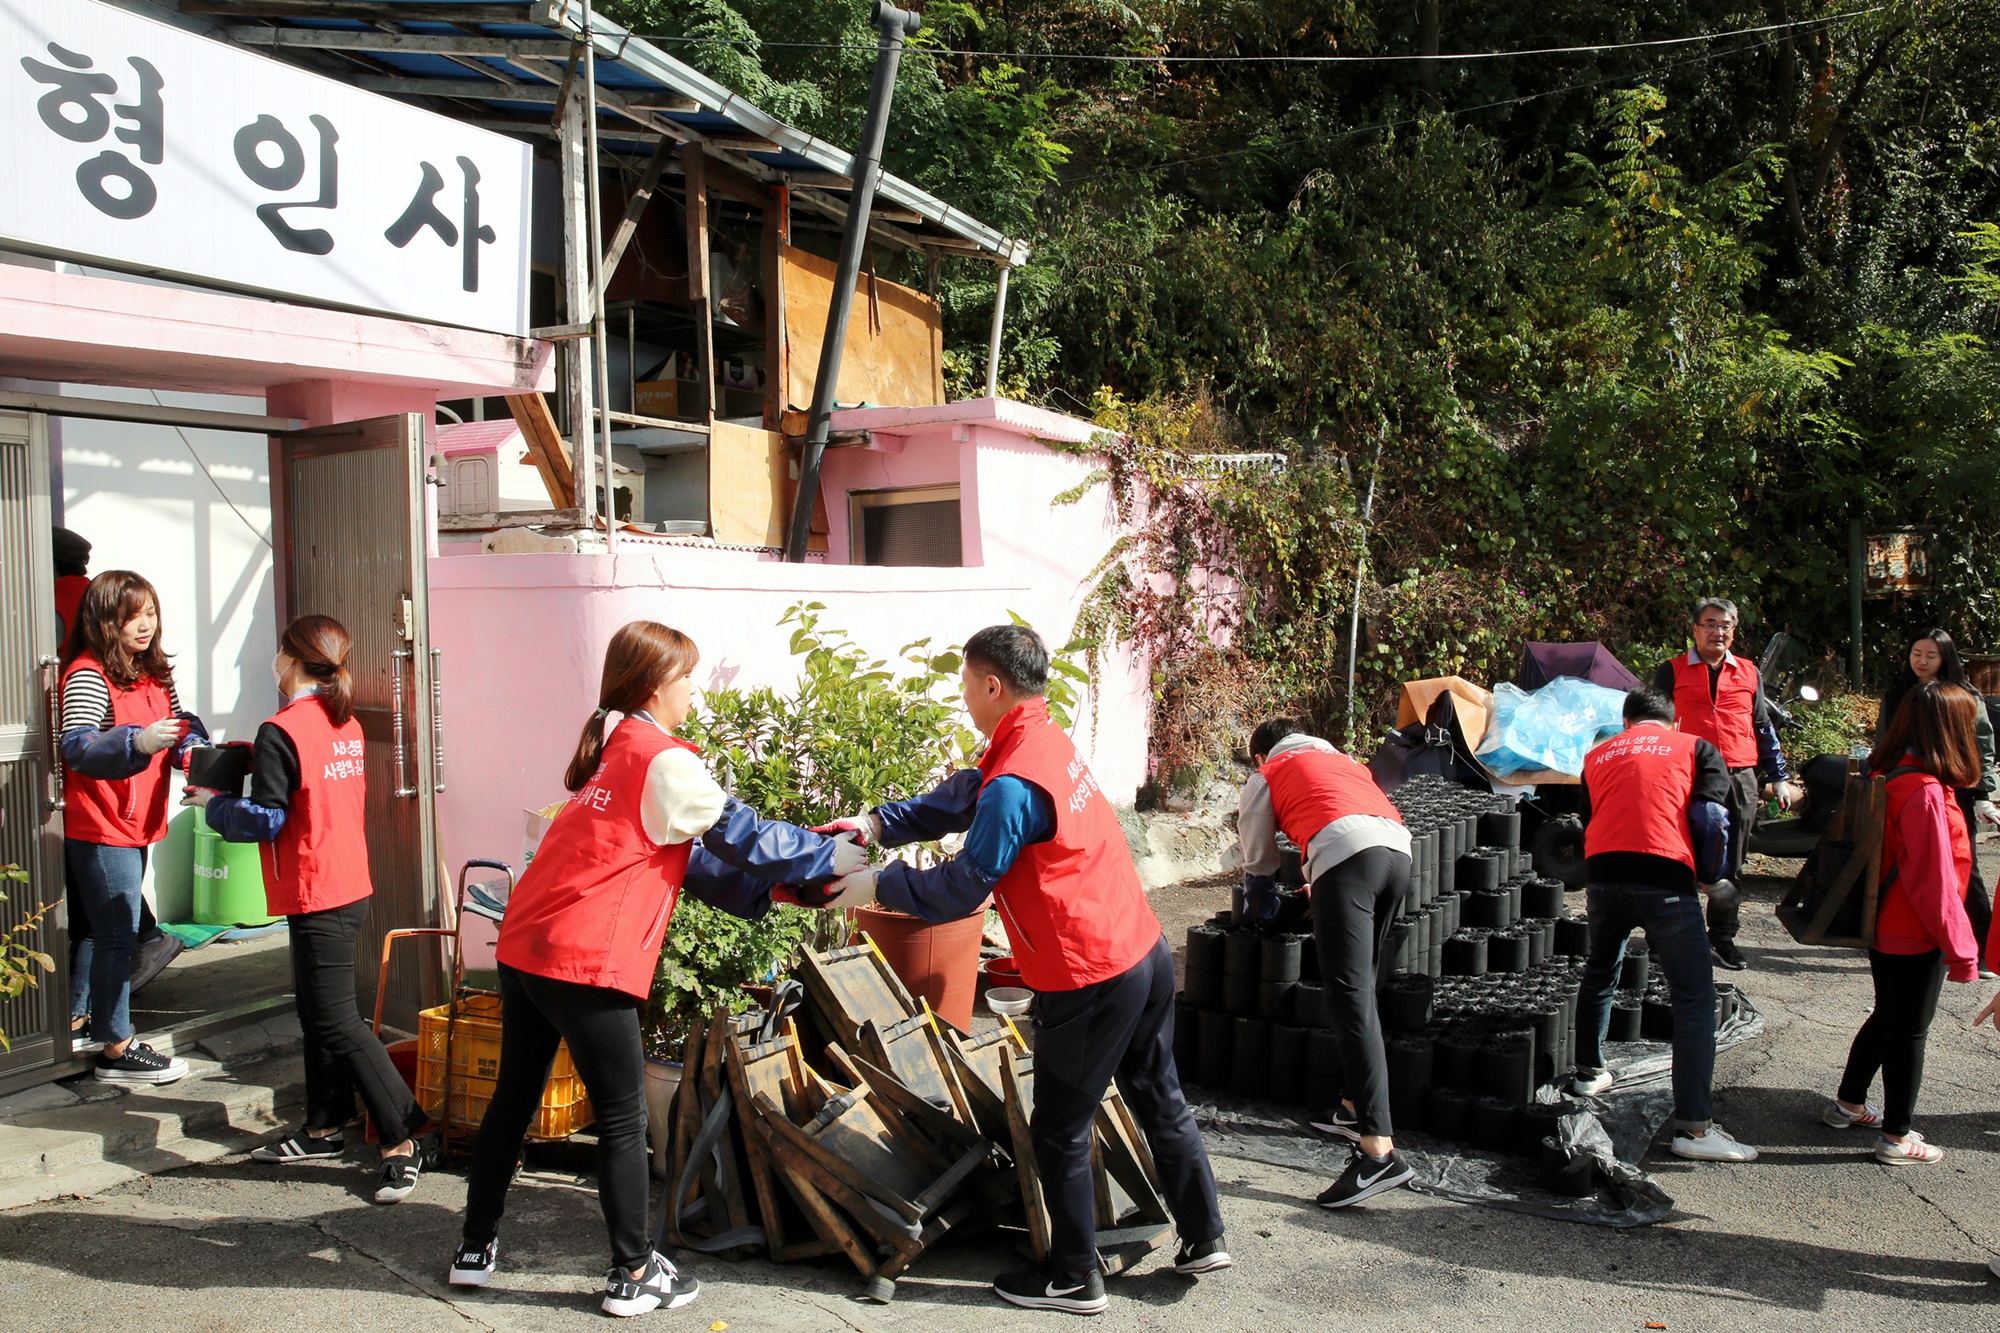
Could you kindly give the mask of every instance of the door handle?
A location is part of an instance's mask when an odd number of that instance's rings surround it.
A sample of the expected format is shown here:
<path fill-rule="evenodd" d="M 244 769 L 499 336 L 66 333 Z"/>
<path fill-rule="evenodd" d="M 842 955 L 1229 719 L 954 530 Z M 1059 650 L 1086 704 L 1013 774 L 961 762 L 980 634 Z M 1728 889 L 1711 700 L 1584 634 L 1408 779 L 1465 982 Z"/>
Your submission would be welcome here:
<path fill-rule="evenodd" d="M 434 793 L 442 793 L 446 790 L 444 776 L 444 726 L 442 708 L 441 649 L 433 646 L 430 650 L 431 665 L 433 753 L 435 768 Z"/>
<path fill-rule="evenodd" d="M 46 739 L 48 750 L 48 787 L 45 803 L 47 811 L 52 813 L 65 809 L 65 778 L 60 750 L 59 675 L 60 659 L 54 656 L 44 655 L 39 660 L 38 666 L 45 672 L 44 699 L 47 716 Z"/>
<path fill-rule="evenodd" d="M 403 799 L 413 798 L 417 793 L 417 788 L 409 782 L 406 736 L 406 665 L 413 657 L 412 649 L 402 648 L 392 650 L 392 744 L 395 779 L 394 796 Z"/>

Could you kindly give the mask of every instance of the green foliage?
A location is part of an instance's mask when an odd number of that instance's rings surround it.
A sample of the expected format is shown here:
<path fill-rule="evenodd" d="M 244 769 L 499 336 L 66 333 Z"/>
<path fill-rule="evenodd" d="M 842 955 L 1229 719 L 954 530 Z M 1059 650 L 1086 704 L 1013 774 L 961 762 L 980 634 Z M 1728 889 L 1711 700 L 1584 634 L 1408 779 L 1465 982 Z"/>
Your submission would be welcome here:
<path fill-rule="evenodd" d="M 1879 701 L 1873 697 L 1849 694 L 1830 694 L 1815 702 L 1799 700 L 1786 705 L 1798 725 L 1784 734 L 1782 740 L 1788 754 L 1799 760 L 1821 754 L 1848 754 L 1856 744 L 1872 745 Z"/>
<path fill-rule="evenodd" d="M 778 624 L 793 627 L 788 647 L 799 668 L 793 689 L 719 687 L 703 691 L 681 734 L 699 748 L 719 783 L 766 818 L 809 827 L 929 791 L 948 775 L 975 762 L 983 742 L 966 724 L 957 698 L 961 657 L 957 647 L 938 649 L 926 638 L 904 646 L 896 662 L 871 657 L 840 630 L 823 624 L 824 604 L 809 601 L 787 609 Z M 677 1053 L 690 1018 L 722 1005 L 734 1011 L 748 1006 L 742 985 L 763 982 L 802 945 L 821 947 L 843 941 L 852 925 L 844 916 L 780 905 L 758 922 L 746 922 L 684 897 L 676 912 L 656 975 L 648 1026 L 656 1049 Z M 1076 641 L 1052 657 L 1049 697 L 1052 716 L 1067 727 L 1087 673 L 1074 659 L 1088 645 Z"/>
<path fill-rule="evenodd" d="M 39 973 L 52 973 L 55 968 L 54 959 L 46 953 L 32 948 L 28 942 L 39 929 L 44 918 L 55 904 L 45 902 L 24 920 L 0 934 L 0 1000 L 14 999 L 30 987 L 39 984 Z M 26 883 L 28 876 L 18 865 L 0 864 L 0 883 Z M 4 1030 L 0 1030 L 0 1051 L 11 1050 L 11 1042 Z M 0 902 L 7 902 L 7 895 L 0 891 Z"/>

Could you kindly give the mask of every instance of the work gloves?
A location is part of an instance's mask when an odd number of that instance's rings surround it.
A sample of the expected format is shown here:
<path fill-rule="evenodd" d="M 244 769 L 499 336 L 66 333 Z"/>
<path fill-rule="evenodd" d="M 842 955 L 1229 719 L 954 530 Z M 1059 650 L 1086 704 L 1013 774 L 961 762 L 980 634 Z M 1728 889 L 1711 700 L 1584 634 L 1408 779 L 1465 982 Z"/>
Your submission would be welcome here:
<path fill-rule="evenodd" d="M 1993 801 L 1981 799 L 1974 804 L 1975 823 L 2000 831 L 2000 810 Z M 1976 837 L 1978 829 L 1973 830 Z"/>
<path fill-rule="evenodd" d="M 826 910 L 845 910 L 873 905 L 877 900 L 877 888 L 878 870 L 870 868 L 857 870 L 824 887 L 828 897 L 822 905 Z"/>
<path fill-rule="evenodd" d="M 1262 925 L 1275 920 L 1281 909 L 1282 901 L 1275 878 L 1267 875 L 1245 874 L 1243 889 L 1243 920 L 1251 924 Z"/>
<path fill-rule="evenodd" d="M 880 821 L 873 811 L 865 809 L 859 813 L 833 821 L 825 825 L 813 827 L 810 831 L 832 836 L 851 834 L 855 842 L 860 846 L 879 845 L 882 838 Z"/>

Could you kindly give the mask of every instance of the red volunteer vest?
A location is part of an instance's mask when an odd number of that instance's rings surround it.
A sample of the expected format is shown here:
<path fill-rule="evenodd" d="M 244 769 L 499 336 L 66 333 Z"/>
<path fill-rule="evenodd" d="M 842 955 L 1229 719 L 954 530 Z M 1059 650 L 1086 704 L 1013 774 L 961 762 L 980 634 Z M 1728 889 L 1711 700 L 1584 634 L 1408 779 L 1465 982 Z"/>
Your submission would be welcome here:
<path fill-rule="evenodd" d="M 1912 940 L 1933 939 L 1931 930 L 1923 924 L 1909 903 L 1900 877 L 1889 883 L 1890 873 L 1900 865 L 1903 849 L 1900 822 L 1906 803 L 1927 785 L 1937 785 L 1943 790 L 1957 896 L 1962 903 L 1967 896 L 1972 862 L 1972 848 L 1962 811 L 1952 790 L 1931 774 L 1919 771 L 1890 777 L 1885 787 L 1886 817 L 1881 877 L 1885 881 L 1878 910 L 1877 936 Z"/>
<path fill-rule="evenodd" d="M 1270 757 L 1259 771 L 1269 787 L 1276 819 L 1289 840 L 1304 853 L 1320 830 L 1339 819 L 1351 815 L 1370 815 L 1403 823 L 1400 813 L 1382 792 L 1367 769 L 1343 754 L 1306 746 Z"/>
<path fill-rule="evenodd" d="M 1723 665 L 1712 701 L 1709 689 L 1709 667 L 1697 657 L 1692 665 L 1685 654 L 1673 659 L 1675 720 L 1680 730 L 1716 745 L 1729 769 L 1754 768 L 1759 759 L 1753 724 L 1754 703 L 1759 681 L 1756 665 L 1734 655 Z"/>
<path fill-rule="evenodd" d="M 503 918 L 496 951 L 498 961 L 530 974 L 624 992 L 642 1000 L 650 994 L 663 940 L 681 889 L 693 842 L 663 847 L 648 838 L 641 821 L 641 807 L 647 772 L 655 756 L 670 748 L 695 749 L 644 719 L 622 719 L 607 743 L 596 772 L 556 818 L 512 894 Z"/>
<path fill-rule="evenodd" d="M 295 699 L 270 720 L 291 739 L 299 759 L 300 781 L 277 839 L 261 847 L 268 910 L 273 914 L 296 915 L 338 908 L 373 894 L 366 838 L 366 791 L 363 734 L 357 718 L 337 728 L 317 694 Z"/>
<path fill-rule="evenodd" d="M 65 634 L 74 625 L 76 613 L 81 599 L 91 580 L 87 576 L 69 575 L 59 577 L 55 580 L 54 589 L 55 610 L 63 625 Z"/>
<path fill-rule="evenodd" d="M 985 784 L 1001 776 L 1014 776 L 1034 785 L 1050 797 L 1056 825 L 1052 838 L 1025 846 L 993 890 L 1025 985 L 1035 991 L 1068 991 L 1122 974 L 1143 959 L 1163 934 L 1148 903 L 1118 820 L 1068 736 L 1048 717 L 1046 700 L 1032 699 L 1011 710 L 1000 722 L 979 766 Z"/>
<path fill-rule="evenodd" d="M 1696 737 L 1657 723 L 1637 723 L 1591 750 L 1584 761 L 1584 774 L 1592 813 L 1585 831 L 1585 858 L 1614 853 L 1641 853 L 1674 861 L 1694 870 L 1695 860 L 1687 810 L 1694 784 Z"/>
<path fill-rule="evenodd" d="M 65 774 L 64 836 L 104 846 L 145 847 L 164 839 L 166 833 L 171 749 L 154 755 L 142 771 L 124 780 L 97 779 L 73 772 Z M 84 651 L 63 671 L 63 682 L 81 670 L 94 670 L 104 677 L 110 697 L 113 726 L 147 726 L 172 714 L 168 688 L 150 677 L 141 677 L 129 690 L 117 687 L 96 657 Z"/>

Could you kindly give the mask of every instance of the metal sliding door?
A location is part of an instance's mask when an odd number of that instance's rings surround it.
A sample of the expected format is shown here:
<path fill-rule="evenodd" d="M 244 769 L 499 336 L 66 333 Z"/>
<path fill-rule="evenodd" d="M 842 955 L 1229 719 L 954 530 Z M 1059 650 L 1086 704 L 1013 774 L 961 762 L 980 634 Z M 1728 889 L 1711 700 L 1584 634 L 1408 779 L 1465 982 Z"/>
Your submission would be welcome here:
<path fill-rule="evenodd" d="M 351 662 L 358 716 L 364 733 L 368 800 L 367 836 L 375 897 L 356 966 L 365 999 L 375 988 L 381 938 L 387 930 L 440 925 L 440 886 L 434 793 L 442 790 L 442 721 L 438 663 L 429 643 L 425 515 L 426 420 L 418 414 L 406 414 L 274 436 L 272 446 L 273 508 L 277 527 L 279 626 L 302 614 L 328 614 L 343 623 L 354 641 Z M 386 1020 L 413 1031 L 416 1010 L 439 997 L 438 949 L 404 945 L 392 957 Z"/>
<path fill-rule="evenodd" d="M 56 904 L 37 931 L 14 938 L 56 960 L 54 972 L 37 972 L 37 983 L 13 998 L 0 1000 L 0 1026 L 12 1047 L 0 1053 L 0 1089 L 22 1085 L 69 1059 L 67 942 L 60 837 L 61 775 L 56 757 L 53 709 L 57 651 L 50 542 L 49 463 L 44 415 L 0 412 L 0 863 L 20 866 L 28 880 L 0 885 L 8 900 L 0 905 L 0 932 L 21 925 L 45 902 Z"/>

